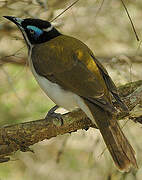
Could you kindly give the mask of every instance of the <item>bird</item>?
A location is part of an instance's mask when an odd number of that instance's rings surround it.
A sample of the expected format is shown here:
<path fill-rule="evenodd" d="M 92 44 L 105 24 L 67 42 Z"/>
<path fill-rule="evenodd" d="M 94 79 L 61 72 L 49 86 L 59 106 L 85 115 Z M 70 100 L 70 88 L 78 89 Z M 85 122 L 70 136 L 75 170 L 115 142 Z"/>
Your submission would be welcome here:
<path fill-rule="evenodd" d="M 56 105 L 48 111 L 47 116 L 54 116 L 59 119 L 61 119 L 61 115 L 54 111 L 60 107 L 61 107 L 69 111 L 72 111 L 77 109 L 81 109 L 99 130 L 109 151 L 116 166 L 120 171 L 127 172 L 131 170 L 131 168 L 138 168 L 134 150 L 125 136 L 116 118 L 117 109 L 113 102 L 113 98 L 121 110 L 128 112 L 128 108 L 121 99 L 118 93 L 118 91 L 107 71 L 103 66 L 96 58 L 88 46 L 78 39 L 63 34 L 52 25 L 49 21 L 38 19 L 28 18 L 24 19 L 11 16 L 3 16 L 7 19 L 16 24 L 22 33 L 28 49 L 28 58 L 29 66 L 36 80 L 41 88 L 45 93 Z"/>

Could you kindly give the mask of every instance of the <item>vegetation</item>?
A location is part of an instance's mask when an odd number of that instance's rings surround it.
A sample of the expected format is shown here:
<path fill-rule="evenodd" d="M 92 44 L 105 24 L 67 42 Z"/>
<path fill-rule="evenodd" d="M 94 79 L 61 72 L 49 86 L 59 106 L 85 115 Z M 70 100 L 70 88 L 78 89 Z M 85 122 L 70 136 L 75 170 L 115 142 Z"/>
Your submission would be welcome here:
<path fill-rule="evenodd" d="M 58 179 L 67 180 L 84 180 L 88 179 L 92 180 L 97 179 L 101 180 L 108 179 L 140 180 L 142 172 L 141 143 L 141 126 L 127 119 L 121 123 L 123 124 L 125 133 L 136 151 L 139 169 L 130 173 L 123 173 L 118 171 L 114 166 L 107 150 L 104 151 L 105 147 L 99 132 L 91 128 L 87 131 L 81 130 L 71 134 L 62 135 L 52 139 L 46 140 L 31 147 L 35 153 L 27 152 L 18 152 L 12 156 L 12 161 L 0 164 L 0 179 L 13 180 L 43 180 L 47 179 L 52 180 Z M 27 51 L 22 37 L 20 33 L 13 24 L 5 20 L 2 15 L 13 15 L 19 17 L 29 17 L 40 18 L 50 20 L 57 16 L 61 12 L 74 1 L 66 0 L 52 0 L 40 1 L 24 0 L 20 1 L 14 0 L 10 0 L 6 1 L 0 0 L 0 73 L 0 125 L 2 126 L 43 118 L 53 104 L 44 94 L 40 89 L 37 84 L 28 68 L 27 61 Z M 125 11 L 120 0 L 114 1 L 108 0 L 104 0 L 103 5 L 101 0 L 81 0 L 53 22 L 55 26 L 59 28 L 62 33 L 76 37 L 86 43 L 92 49 L 96 56 L 103 64 L 107 69 L 117 86 L 130 82 L 142 79 L 141 72 L 142 59 L 140 43 L 136 41 L 136 38 L 133 32 Z M 133 3 L 129 1 L 124 1 L 127 7 L 134 23 L 140 39 L 142 39 L 142 22 L 141 24 L 142 15 L 141 11 L 142 7 L 142 3 L 140 0 Z M 140 117 L 142 104 L 138 104 L 130 113 Z"/>

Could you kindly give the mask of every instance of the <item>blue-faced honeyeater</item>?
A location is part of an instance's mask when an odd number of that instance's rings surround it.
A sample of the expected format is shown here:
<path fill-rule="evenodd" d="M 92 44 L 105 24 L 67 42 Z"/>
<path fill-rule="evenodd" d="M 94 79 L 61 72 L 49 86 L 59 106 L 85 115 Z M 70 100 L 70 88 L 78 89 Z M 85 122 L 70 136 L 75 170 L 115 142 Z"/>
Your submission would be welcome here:
<path fill-rule="evenodd" d="M 57 105 L 49 111 L 48 115 L 60 115 L 54 112 L 58 107 L 62 107 L 70 111 L 74 110 L 78 108 L 85 112 L 88 117 L 97 126 L 101 133 L 105 143 L 117 167 L 123 171 L 128 171 L 130 167 L 137 167 L 134 150 L 133 149 L 124 135 L 116 119 L 115 115 L 116 109 L 111 99 L 114 98 L 121 109 L 127 111 L 127 108 L 120 98 L 116 87 L 106 70 L 96 58 L 91 50 L 84 43 L 77 39 L 60 33 L 50 22 L 38 19 L 23 19 L 10 16 L 3 16 L 16 24 L 22 33 L 28 48 L 28 56 L 29 66 L 35 78 L 40 86 L 50 99 Z"/>

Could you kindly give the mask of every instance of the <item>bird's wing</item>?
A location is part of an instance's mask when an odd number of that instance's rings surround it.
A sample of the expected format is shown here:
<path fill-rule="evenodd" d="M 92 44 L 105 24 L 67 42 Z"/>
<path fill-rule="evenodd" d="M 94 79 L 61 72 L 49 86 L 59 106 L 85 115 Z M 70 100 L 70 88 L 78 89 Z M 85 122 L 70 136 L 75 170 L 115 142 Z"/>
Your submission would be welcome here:
<path fill-rule="evenodd" d="M 60 85 L 64 89 L 72 92 L 93 103 L 98 105 L 104 109 L 110 112 L 116 111 L 112 104 L 109 90 L 103 76 L 107 75 L 106 71 L 101 64 L 98 65 L 91 55 L 88 47 L 81 42 L 76 39 L 71 39 L 71 43 L 68 45 L 69 41 L 65 42 L 69 37 L 65 38 L 58 43 L 57 41 L 51 42 L 52 40 L 50 42 L 40 45 L 36 46 L 33 50 L 32 56 L 33 64 L 38 74 L 45 77 L 49 80 Z M 43 52 L 40 56 L 39 53 L 37 53 L 41 51 Z M 101 70 L 105 72 L 102 76 Z"/>
<path fill-rule="evenodd" d="M 129 111 L 128 108 L 121 99 L 118 92 L 116 85 L 114 83 L 106 70 L 99 61 L 95 58 L 93 54 L 91 52 L 91 55 L 99 69 L 103 77 L 105 82 L 108 89 L 112 94 L 120 108 L 124 111 L 128 112 Z"/>

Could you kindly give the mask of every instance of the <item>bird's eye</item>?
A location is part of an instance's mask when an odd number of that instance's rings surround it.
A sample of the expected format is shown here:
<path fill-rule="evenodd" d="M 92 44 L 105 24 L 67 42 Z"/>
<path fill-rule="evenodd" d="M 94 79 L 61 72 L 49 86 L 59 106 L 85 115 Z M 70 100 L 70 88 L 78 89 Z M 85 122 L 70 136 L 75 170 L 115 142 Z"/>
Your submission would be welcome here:
<path fill-rule="evenodd" d="M 25 32 L 29 33 L 27 35 L 31 38 L 35 40 L 39 39 L 41 34 L 44 32 L 39 28 L 35 26 L 28 25 L 27 27 L 27 31 Z"/>
<path fill-rule="evenodd" d="M 30 34 L 35 34 L 35 31 L 31 29 L 29 30 Z"/>

